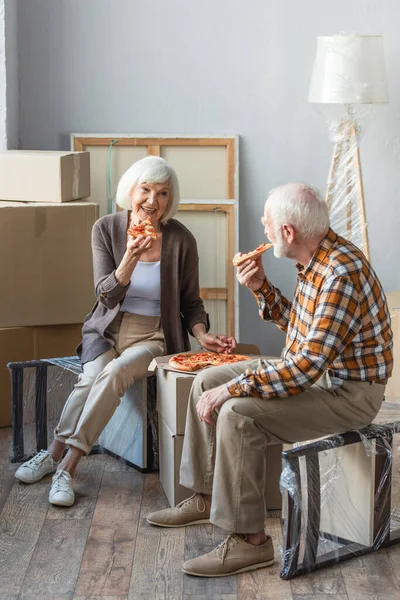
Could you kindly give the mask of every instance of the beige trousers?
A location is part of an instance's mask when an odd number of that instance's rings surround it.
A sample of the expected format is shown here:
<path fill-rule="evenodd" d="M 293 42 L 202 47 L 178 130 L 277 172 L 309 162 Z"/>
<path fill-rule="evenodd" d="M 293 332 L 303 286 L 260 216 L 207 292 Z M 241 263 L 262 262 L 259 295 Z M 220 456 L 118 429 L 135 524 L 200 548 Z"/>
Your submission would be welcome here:
<path fill-rule="evenodd" d="M 211 368 L 202 372 L 195 378 L 190 394 L 180 473 L 180 484 L 194 491 L 212 495 L 211 522 L 227 531 L 239 533 L 254 533 L 263 530 L 266 516 L 264 491 L 268 474 L 266 467 L 266 448 L 268 444 L 304 441 L 363 427 L 369 424 L 379 411 L 384 395 L 385 386 L 366 382 L 344 382 L 340 388 L 333 389 L 328 372 L 309 389 L 299 395 L 282 399 L 260 399 L 252 397 L 233 398 L 225 402 L 217 413 L 215 426 L 211 427 L 199 421 L 196 411 L 196 405 L 202 393 L 229 381 L 244 372 L 246 368 L 254 370 L 260 366 L 259 359 L 235 365 Z"/>
<path fill-rule="evenodd" d="M 114 340 L 115 346 L 84 366 L 83 372 L 64 406 L 59 422 L 54 431 L 54 438 L 89 453 L 96 440 L 112 416 L 127 388 L 131 386 L 135 379 L 146 377 L 149 364 L 153 358 L 165 354 L 164 338 L 160 317 L 152 317 L 127 313 L 120 313 L 107 330 L 108 336 Z"/>

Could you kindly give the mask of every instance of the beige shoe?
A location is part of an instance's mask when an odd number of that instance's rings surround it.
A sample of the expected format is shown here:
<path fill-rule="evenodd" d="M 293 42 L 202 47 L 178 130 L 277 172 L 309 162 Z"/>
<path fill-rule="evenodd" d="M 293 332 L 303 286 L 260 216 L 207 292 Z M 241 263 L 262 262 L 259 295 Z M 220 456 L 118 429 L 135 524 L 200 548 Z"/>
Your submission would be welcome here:
<path fill-rule="evenodd" d="M 211 552 L 185 562 L 182 569 L 186 573 L 194 576 L 205 577 L 217 577 L 228 576 L 269 566 L 274 565 L 274 551 L 272 541 L 269 535 L 265 542 L 259 546 L 255 546 L 245 541 L 244 536 L 236 534 L 230 534 L 227 539 L 218 546 Z"/>
<path fill-rule="evenodd" d="M 196 493 L 193 496 L 183 501 L 175 507 L 153 512 L 147 516 L 147 520 L 150 524 L 163 527 L 181 527 L 191 525 L 209 523 L 211 502 L 200 494 Z"/>

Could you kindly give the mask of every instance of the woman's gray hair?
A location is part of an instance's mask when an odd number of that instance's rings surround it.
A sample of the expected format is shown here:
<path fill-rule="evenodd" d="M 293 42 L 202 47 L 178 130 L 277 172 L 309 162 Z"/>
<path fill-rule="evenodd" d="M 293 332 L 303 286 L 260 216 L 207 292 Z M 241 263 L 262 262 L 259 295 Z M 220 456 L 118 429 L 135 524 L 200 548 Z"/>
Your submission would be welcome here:
<path fill-rule="evenodd" d="M 329 213 L 327 204 L 321 197 L 318 190 L 309 184 L 303 183 L 290 183 L 276 188 L 270 192 L 267 200 L 267 204 L 275 229 L 281 228 L 284 223 L 292 225 L 301 237 L 308 238 L 323 234 L 327 231 L 330 225 Z"/>
<path fill-rule="evenodd" d="M 138 184 L 146 182 L 151 183 L 161 183 L 168 182 L 170 193 L 170 199 L 166 210 L 161 220 L 164 223 L 175 216 L 178 210 L 180 201 L 178 178 L 174 169 L 169 165 L 165 159 L 155 156 L 148 156 L 132 164 L 122 176 L 118 184 L 116 195 L 116 202 L 120 207 L 128 210 L 132 208 L 131 193 L 133 188 Z"/>

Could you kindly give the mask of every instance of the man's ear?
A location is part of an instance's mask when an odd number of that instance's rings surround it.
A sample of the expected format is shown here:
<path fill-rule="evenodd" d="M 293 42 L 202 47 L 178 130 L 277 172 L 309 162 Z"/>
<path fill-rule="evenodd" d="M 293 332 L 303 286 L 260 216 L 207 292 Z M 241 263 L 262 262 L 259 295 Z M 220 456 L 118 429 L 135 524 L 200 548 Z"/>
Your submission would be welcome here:
<path fill-rule="evenodd" d="M 284 223 L 282 226 L 283 238 L 284 236 L 285 241 L 289 243 L 293 243 L 295 238 L 295 230 L 293 226 L 289 224 Z"/>

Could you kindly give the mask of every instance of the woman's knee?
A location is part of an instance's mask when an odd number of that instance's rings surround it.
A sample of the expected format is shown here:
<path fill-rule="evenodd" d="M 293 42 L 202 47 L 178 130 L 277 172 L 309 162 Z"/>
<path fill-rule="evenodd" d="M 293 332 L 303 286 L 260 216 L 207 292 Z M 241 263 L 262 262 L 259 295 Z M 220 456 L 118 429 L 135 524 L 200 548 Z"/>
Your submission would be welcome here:
<path fill-rule="evenodd" d="M 124 391 L 133 384 L 135 378 L 134 375 L 134 370 L 129 365 L 123 364 L 116 359 L 112 359 L 105 367 L 101 373 L 97 376 L 96 381 L 100 382 L 105 380 L 112 384 L 115 384 L 118 388 L 120 395 L 123 395 Z"/>

